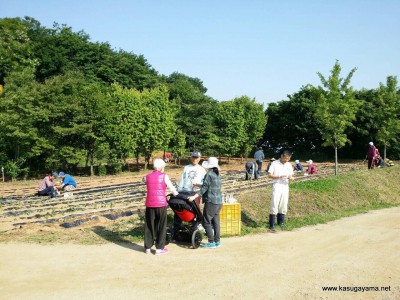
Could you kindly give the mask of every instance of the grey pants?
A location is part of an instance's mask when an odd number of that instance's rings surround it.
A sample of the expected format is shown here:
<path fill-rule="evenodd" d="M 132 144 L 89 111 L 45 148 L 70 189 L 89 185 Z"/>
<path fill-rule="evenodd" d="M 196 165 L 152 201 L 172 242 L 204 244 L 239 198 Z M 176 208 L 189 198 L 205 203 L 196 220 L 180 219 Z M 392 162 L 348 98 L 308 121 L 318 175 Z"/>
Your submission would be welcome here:
<path fill-rule="evenodd" d="M 203 226 L 206 231 L 209 243 L 219 242 L 220 240 L 220 211 L 222 207 L 222 204 L 214 204 L 210 202 L 206 202 L 203 209 Z"/>

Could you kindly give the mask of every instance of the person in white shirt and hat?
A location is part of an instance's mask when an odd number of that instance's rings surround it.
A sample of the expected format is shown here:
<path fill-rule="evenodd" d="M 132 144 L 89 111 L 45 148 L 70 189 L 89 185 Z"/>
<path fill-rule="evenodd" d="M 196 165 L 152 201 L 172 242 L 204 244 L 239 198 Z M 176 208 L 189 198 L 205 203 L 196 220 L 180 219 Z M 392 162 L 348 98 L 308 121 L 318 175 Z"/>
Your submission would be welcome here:
<path fill-rule="evenodd" d="M 178 188 L 178 192 L 190 195 L 192 195 L 198 191 L 202 185 L 206 172 L 205 168 L 199 164 L 201 157 L 201 153 L 197 151 L 193 151 L 191 154 L 191 164 L 186 165 L 183 170 L 179 184 Z M 181 228 L 182 224 L 182 220 L 174 213 L 174 222 L 172 231 L 173 237 L 177 231 Z M 196 201 L 198 207 L 200 203 L 200 196 Z"/>
<path fill-rule="evenodd" d="M 289 161 L 291 157 L 292 153 L 288 150 L 284 150 L 281 155 L 280 159 L 273 161 L 269 169 L 268 173 L 268 177 L 272 179 L 273 186 L 272 187 L 272 192 L 270 208 L 269 221 L 269 231 L 274 233 L 276 232 L 275 225 L 275 221 L 277 217 L 277 222 L 280 227 L 284 227 L 284 221 L 288 206 L 289 196 L 289 182 L 294 180 L 294 173 L 293 168 Z"/>

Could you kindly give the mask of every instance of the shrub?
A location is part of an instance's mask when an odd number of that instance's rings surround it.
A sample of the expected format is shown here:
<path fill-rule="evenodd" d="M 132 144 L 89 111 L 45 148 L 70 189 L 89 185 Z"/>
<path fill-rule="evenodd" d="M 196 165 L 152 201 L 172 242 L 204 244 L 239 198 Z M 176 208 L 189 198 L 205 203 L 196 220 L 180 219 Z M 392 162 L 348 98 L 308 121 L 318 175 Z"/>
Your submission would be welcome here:
<path fill-rule="evenodd" d="M 107 173 L 107 167 L 104 165 L 99 165 L 101 166 L 97 166 L 97 172 L 96 172 L 98 176 L 105 176 Z"/>

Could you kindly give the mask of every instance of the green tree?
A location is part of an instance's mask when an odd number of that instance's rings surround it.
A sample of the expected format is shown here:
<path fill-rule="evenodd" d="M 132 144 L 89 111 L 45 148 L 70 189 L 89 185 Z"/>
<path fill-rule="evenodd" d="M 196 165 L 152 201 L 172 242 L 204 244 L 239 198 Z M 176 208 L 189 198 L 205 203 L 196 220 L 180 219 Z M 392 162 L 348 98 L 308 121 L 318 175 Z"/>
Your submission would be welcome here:
<path fill-rule="evenodd" d="M 122 159 L 129 157 L 129 155 L 138 154 L 139 143 L 141 132 L 143 132 L 144 128 L 142 109 L 144 104 L 142 98 L 141 92 L 137 90 L 125 88 L 118 84 L 113 84 L 110 92 L 111 101 L 108 108 L 110 113 L 106 116 L 105 135 L 112 151 L 112 156 Z"/>
<path fill-rule="evenodd" d="M 245 131 L 246 126 L 245 123 L 244 110 L 233 101 L 225 101 L 219 103 L 215 115 L 216 125 L 218 129 L 218 135 L 220 143 L 220 148 L 219 150 L 221 155 L 225 155 L 229 158 L 238 154 L 243 146 L 243 143 L 246 139 L 247 134 Z"/>
<path fill-rule="evenodd" d="M 38 126 L 43 118 L 47 118 L 42 113 L 38 105 L 38 101 L 37 84 L 34 79 L 34 69 L 30 67 L 17 71 L 12 71 L 5 79 L 6 82 L 4 91 L 0 96 L 0 117 L 2 121 L 2 129 L 0 133 L 5 144 L 5 149 L 8 159 L 17 161 L 21 158 L 27 160 L 36 156 L 40 155 L 43 150 L 51 147 L 47 140 L 40 135 L 40 127 Z"/>
<path fill-rule="evenodd" d="M 218 146 L 218 140 L 214 125 L 214 118 L 213 113 L 218 102 L 203 94 L 207 91 L 200 79 L 190 77 L 180 73 L 175 72 L 163 80 L 168 84 L 169 96 L 176 104 L 178 113 L 176 115 L 176 123 L 178 127 L 186 137 L 186 147 L 190 150 L 198 150 L 208 154 L 212 154 Z"/>
<path fill-rule="evenodd" d="M 26 68 L 33 68 L 37 65 L 37 61 L 34 57 L 34 53 L 32 49 L 32 44 L 28 34 L 28 28 L 23 24 L 19 18 L 5 18 L 0 20 L 0 85 L 3 85 L 6 77 L 13 71 L 22 70 Z"/>
<path fill-rule="evenodd" d="M 307 155 L 307 159 L 310 154 L 315 155 L 321 155 L 323 151 L 321 147 L 322 142 L 321 135 L 318 129 L 318 125 L 315 119 L 314 115 L 316 108 L 316 102 L 319 96 L 320 90 L 310 85 L 302 87 L 299 91 L 287 96 L 290 100 L 286 100 L 275 103 L 270 103 L 265 112 L 268 119 L 263 138 L 263 145 L 273 156 L 285 149 L 290 149 L 297 158 Z"/>
<path fill-rule="evenodd" d="M 139 141 L 140 149 L 145 158 L 145 167 L 146 169 L 154 150 L 162 150 L 167 147 L 176 131 L 176 125 L 174 119 L 175 110 L 169 99 L 168 91 L 166 87 L 161 87 L 150 90 L 145 90 L 141 92 L 137 91 L 137 93 L 140 93 L 140 98 L 142 102 L 140 119 L 143 125 L 143 130 L 140 131 L 139 136 Z"/>
<path fill-rule="evenodd" d="M 185 152 L 185 146 L 186 144 L 185 140 L 185 136 L 183 132 L 179 129 L 177 129 L 175 133 L 172 137 L 169 145 L 169 149 L 170 149 L 175 157 L 178 157 L 178 162 L 176 163 L 180 164 L 180 159 L 184 156 Z"/>
<path fill-rule="evenodd" d="M 377 141 L 384 145 L 384 159 L 386 159 L 386 149 L 388 145 L 389 147 L 391 141 L 398 141 L 398 138 L 400 130 L 400 95 L 398 86 L 397 77 L 393 76 L 388 76 L 387 79 L 386 86 L 380 82 L 380 85 L 377 94 L 376 104 L 375 108 L 377 132 L 376 137 Z"/>
<path fill-rule="evenodd" d="M 322 83 L 321 92 L 317 102 L 315 115 L 320 125 L 320 129 L 324 140 L 323 146 L 330 146 L 334 148 L 335 152 L 335 175 L 338 171 L 338 161 L 337 150 L 345 145 L 349 141 L 345 132 L 346 128 L 352 126 L 352 121 L 354 121 L 359 104 L 355 99 L 353 90 L 350 85 L 350 81 L 357 68 L 353 68 L 345 79 L 340 78 L 341 66 L 337 60 L 331 72 L 331 75 L 327 79 L 319 72 L 317 73 Z"/>
<path fill-rule="evenodd" d="M 244 132 L 246 133 L 243 137 L 240 147 L 240 154 L 242 158 L 247 157 L 252 148 L 256 145 L 263 135 L 267 119 L 264 113 L 264 109 L 263 104 L 259 104 L 255 102 L 255 99 L 251 99 L 247 96 L 243 96 L 238 98 L 232 99 L 235 106 L 243 111 L 244 125 Z"/>
<path fill-rule="evenodd" d="M 48 124 L 43 131 L 43 136 L 47 136 L 55 145 L 57 151 L 52 152 L 47 154 L 47 161 L 50 165 L 62 161 L 66 161 L 70 164 L 77 166 L 80 162 L 85 161 L 85 165 L 90 167 L 90 173 L 94 176 L 94 171 L 93 167 L 97 156 L 104 157 L 105 141 L 103 134 L 104 121 L 109 113 L 108 106 L 109 100 L 106 95 L 106 89 L 101 83 L 88 81 L 82 73 L 78 72 L 68 72 L 68 73 L 46 80 L 42 87 L 41 93 L 42 103 L 42 110 L 47 112 L 48 116 Z"/>

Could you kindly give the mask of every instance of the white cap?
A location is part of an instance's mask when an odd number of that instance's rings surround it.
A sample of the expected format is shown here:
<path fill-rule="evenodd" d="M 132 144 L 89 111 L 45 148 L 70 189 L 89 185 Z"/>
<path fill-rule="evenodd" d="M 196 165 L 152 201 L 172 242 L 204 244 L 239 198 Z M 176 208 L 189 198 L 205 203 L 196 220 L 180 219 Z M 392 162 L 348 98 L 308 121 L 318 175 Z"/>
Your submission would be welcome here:
<path fill-rule="evenodd" d="M 373 142 L 369 142 L 369 145 L 372 146 L 374 145 Z"/>
<path fill-rule="evenodd" d="M 313 162 L 311 159 L 307 161 L 308 164 L 312 164 Z"/>

